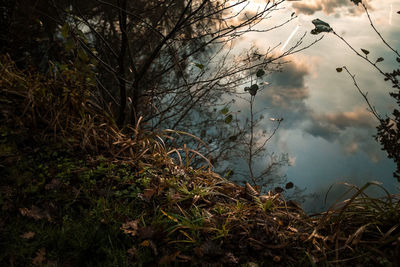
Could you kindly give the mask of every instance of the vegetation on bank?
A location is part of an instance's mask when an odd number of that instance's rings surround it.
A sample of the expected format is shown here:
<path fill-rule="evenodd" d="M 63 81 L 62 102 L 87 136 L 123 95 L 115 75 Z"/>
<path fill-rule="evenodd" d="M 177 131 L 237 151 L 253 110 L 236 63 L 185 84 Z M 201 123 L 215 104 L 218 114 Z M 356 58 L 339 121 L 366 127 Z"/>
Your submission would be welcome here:
<path fill-rule="evenodd" d="M 190 166 L 191 157 L 202 156 L 187 147 L 179 148 L 168 145 L 180 133 L 172 131 L 149 132 L 138 126 L 118 130 L 113 119 L 92 101 L 91 81 L 72 65 L 53 70 L 52 76 L 45 76 L 35 71 L 18 70 L 8 56 L 2 56 L 0 66 L 0 262 L 1 266 L 100 266 L 159 265 L 212 265 L 273 266 L 348 265 L 352 264 L 398 266 L 400 251 L 400 197 L 387 195 L 384 199 L 368 198 L 363 191 L 372 183 L 358 190 L 350 199 L 323 213 L 311 216 L 306 215 L 298 204 L 272 192 L 262 196 L 248 184 L 242 186 L 232 183 L 209 170 L 209 162 L 205 161 L 205 168 L 195 169 Z"/>

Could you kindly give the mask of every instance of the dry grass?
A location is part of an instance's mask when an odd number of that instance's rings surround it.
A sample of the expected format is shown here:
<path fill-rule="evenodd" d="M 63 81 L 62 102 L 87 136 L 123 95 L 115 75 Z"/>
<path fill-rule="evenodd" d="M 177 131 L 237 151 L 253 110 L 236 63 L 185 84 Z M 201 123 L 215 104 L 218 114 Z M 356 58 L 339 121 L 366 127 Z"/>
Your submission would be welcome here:
<path fill-rule="evenodd" d="M 310 217 L 293 201 L 287 201 L 279 194 L 270 193 L 262 196 L 248 184 L 242 186 L 232 183 L 212 172 L 210 161 L 198 152 L 185 146 L 181 148 L 167 147 L 164 141 L 173 138 L 174 134 L 190 134 L 169 130 L 154 132 L 145 131 L 140 118 L 134 127 L 118 130 L 110 112 L 97 105 L 91 93 L 91 85 L 73 68 L 58 72 L 50 78 L 34 73 L 20 72 L 7 57 L 2 57 L 0 68 L 0 87 L 1 123 L 21 134 L 30 134 L 33 140 L 28 146 L 51 143 L 59 144 L 85 157 L 95 165 L 100 155 L 115 164 L 126 164 L 134 169 L 137 177 L 145 176 L 150 181 L 139 195 L 137 201 L 148 208 L 125 219 L 120 230 L 133 239 L 137 244 L 126 252 L 126 256 L 140 262 L 142 249 L 148 249 L 156 264 L 171 264 L 176 263 L 237 265 L 255 262 L 261 265 L 336 265 L 360 263 L 373 263 L 378 265 L 395 266 L 399 264 L 398 260 L 400 241 L 400 197 L 388 195 L 383 199 L 370 198 L 365 193 L 365 188 L 376 184 L 370 183 L 361 188 L 351 187 L 355 192 L 347 201 L 337 204 L 326 212 Z M 204 159 L 205 167 L 196 171 L 189 164 L 196 156 Z"/>

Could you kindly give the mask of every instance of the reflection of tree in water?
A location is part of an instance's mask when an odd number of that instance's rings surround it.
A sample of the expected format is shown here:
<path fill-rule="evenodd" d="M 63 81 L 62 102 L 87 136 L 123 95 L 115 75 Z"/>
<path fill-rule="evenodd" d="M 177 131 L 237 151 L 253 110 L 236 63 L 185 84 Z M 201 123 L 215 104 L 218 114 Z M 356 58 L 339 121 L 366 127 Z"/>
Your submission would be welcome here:
<path fill-rule="evenodd" d="M 247 85 L 256 71 L 264 70 L 267 74 L 279 69 L 279 60 L 309 46 L 302 46 L 302 38 L 292 47 L 278 54 L 273 47 L 262 53 L 255 48 L 249 48 L 243 55 L 235 56 L 232 50 L 235 40 L 251 32 L 263 33 L 276 29 L 295 19 L 294 15 L 284 18 L 280 24 L 264 29 L 259 24 L 279 9 L 284 1 L 269 1 L 250 11 L 248 1 L 171 0 L 167 1 L 124 0 L 104 1 L 40 1 L 33 7 L 27 0 L 15 1 L 13 21 L 8 38 L 8 51 L 22 67 L 29 62 L 40 67 L 43 72 L 49 71 L 49 64 L 62 68 L 67 61 L 86 63 L 86 69 L 94 75 L 98 90 L 94 93 L 97 103 L 110 112 L 120 127 L 135 123 L 142 116 L 142 127 L 181 129 L 199 136 L 208 143 L 209 147 L 197 147 L 199 151 L 211 159 L 216 166 L 239 155 L 242 148 L 239 140 L 247 139 L 249 128 L 239 126 L 239 119 L 236 113 L 221 114 L 221 110 L 233 102 L 232 98 Z M 176 140 L 178 147 L 184 143 L 194 145 L 194 139 L 183 138 Z"/>

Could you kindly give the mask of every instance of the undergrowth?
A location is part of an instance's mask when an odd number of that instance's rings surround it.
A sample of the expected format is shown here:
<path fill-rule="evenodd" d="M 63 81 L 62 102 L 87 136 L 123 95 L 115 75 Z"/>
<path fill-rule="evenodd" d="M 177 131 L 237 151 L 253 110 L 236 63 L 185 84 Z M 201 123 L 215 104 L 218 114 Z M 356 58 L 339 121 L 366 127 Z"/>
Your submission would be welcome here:
<path fill-rule="evenodd" d="M 281 195 L 270 192 L 262 196 L 248 184 L 241 186 L 230 182 L 209 170 L 211 164 L 205 159 L 205 168 L 193 169 L 188 159 L 201 154 L 188 148 L 168 147 L 163 140 L 173 139 L 173 134 L 182 134 L 171 130 L 155 132 L 146 131 L 139 121 L 134 127 L 118 130 L 107 107 L 100 107 L 91 93 L 92 85 L 74 65 L 61 70 L 55 69 L 52 75 L 45 76 L 33 71 L 19 71 L 8 57 L 2 56 L 0 67 L 0 207 L 0 266 L 117 266 L 178 265 L 307 266 L 314 265 L 327 266 L 356 264 L 390 266 L 399 266 L 400 229 L 400 204 L 398 196 L 375 199 L 367 196 L 364 191 L 370 184 L 356 190 L 350 199 L 333 207 L 326 212 L 310 217 L 294 201 L 285 201 Z"/>

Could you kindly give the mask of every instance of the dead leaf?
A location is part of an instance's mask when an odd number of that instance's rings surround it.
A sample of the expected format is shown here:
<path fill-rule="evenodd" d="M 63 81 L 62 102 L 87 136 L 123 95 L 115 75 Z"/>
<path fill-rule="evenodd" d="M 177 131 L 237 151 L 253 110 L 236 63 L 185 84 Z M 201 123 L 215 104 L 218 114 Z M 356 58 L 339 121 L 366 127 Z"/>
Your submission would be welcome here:
<path fill-rule="evenodd" d="M 46 249 L 44 248 L 42 248 L 38 250 L 35 257 L 34 259 L 33 257 L 32 264 L 36 266 L 43 265 L 43 263 L 46 259 Z"/>
<path fill-rule="evenodd" d="M 138 224 L 139 220 L 135 220 L 133 221 L 129 221 L 123 224 L 120 229 L 124 231 L 123 232 L 132 236 L 136 236 L 138 228 Z"/>
<path fill-rule="evenodd" d="M 30 239 L 34 237 L 35 235 L 35 233 L 30 231 L 28 232 L 23 233 L 25 234 L 20 235 L 20 237 L 26 239 Z"/>
<path fill-rule="evenodd" d="M 280 263 L 281 259 L 279 256 L 274 256 L 273 259 L 273 261 L 278 263 L 279 261 Z"/>
<path fill-rule="evenodd" d="M 137 253 L 137 249 L 134 247 L 131 248 L 127 250 L 127 254 L 131 257 L 135 257 Z"/>
<path fill-rule="evenodd" d="M 162 257 L 158 263 L 158 265 L 170 265 L 171 262 L 175 262 L 176 261 L 176 257 L 182 252 L 180 251 L 176 251 L 176 252 L 170 255 L 166 255 Z"/>
<path fill-rule="evenodd" d="M 155 194 L 156 190 L 154 189 L 144 189 L 143 196 L 148 200 L 150 200 L 153 195 Z"/>
<path fill-rule="evenodd" d="M 181 259 L 186 262 L 190 262 L 192 259 L 192 257 L 184 255 L 179 254 L 177 257 Z"/>
<path fill-rule="evenodd" d="M 149 240 L 144 240 L 140 245 L 144 247 L 146 247 L 150 246 L 150 244 Z"/>
<path fill-rule="evenodd" d="M 154 255 L 156 255 L 157 257 L 158 253 L 157 248 L 155 244 L 152 240 L 144 240 L 140 245 L 144 247 L 148 247 L 152 248 L 152 249 L 154 253 Z"/>
<path fill-rule="evenodd" d="M 36 206 L 32 205 L 31 209 L 25 208 L 20 208 L 19 210 L 21 214 L 21 215 L 32 218 L 36 220 L 43 219 L 41 218 L 45 218 L 49 221 L 51 221 L 51 219 L 50 215 L 48 211 L 44 211 L 40 209 Z"/>

